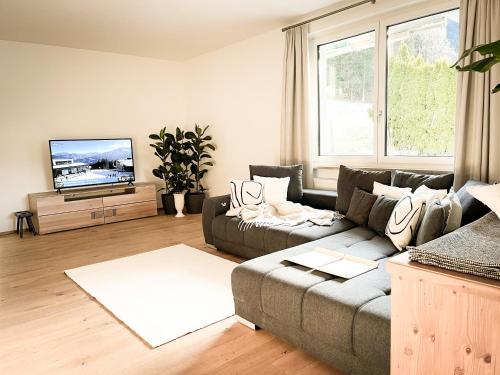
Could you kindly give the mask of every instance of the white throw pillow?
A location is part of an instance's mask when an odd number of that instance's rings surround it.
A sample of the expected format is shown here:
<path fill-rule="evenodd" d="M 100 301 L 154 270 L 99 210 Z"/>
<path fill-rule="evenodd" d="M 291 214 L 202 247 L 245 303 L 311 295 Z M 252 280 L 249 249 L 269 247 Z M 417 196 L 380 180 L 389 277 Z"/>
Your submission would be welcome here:
<path fill-rule="evenodd" d="M 442 200 L 447 196 L 448 192 L 446 189 L 439 189 L 439 190 L 428 188 L 427 186 L 423 185 L 422 185 L 415 190 L 414 195 L 420 198 L 423 198 L 428 205 L 431 202 L 436 199 L 441 200 Z"/>
<path fill-rule="evenodd" d="M 396 248 L 401 251 L 410 244 L 413 238 L 417 234 L 418 228 L 419 220 L 425 199 L 414 194 L 408 193 L 399 199 L 391 215 L 386 228 L 386 234 L 391 240 Z"/>
<path fill-rule="evenodd" d="M 252 205 L 260 205 L 263 201 L 263 186 L 260 182 L 254 181 L 232 180 L 230 182 L 230 209 L 226 212 L 226 216 L 236 216 L 240 213 L 241 209 L 245 206 Z"/>
<path fill-rule="evenodd" d="M 487 206 L 500 218 L 500 183 L 493 185 L 488 185 L 480 186 L 482 185 L 474 186 L 470 186 L 466 188 L 467 192 Z"/>
<path fill-rule="evenodd" d="M 378 195 L 378 196 L 382 195 L 388 198 L 396 199 L 400 199 L 403 195 L 407 193 L 411 193 L 412 188 L 403 188 L 394 186 L 390 186 L 383 184 L 374 181 L 373 194 Z"/>
<path fill-rule="evenodd" d="M 258 182 L 259 182 L 263 185 L 264 193 L 264 202 L 287 202 L 287 196 L 288 186 L 290 181 L 290 177 L 279 178 L 275 177 L 269 177 L 255 176 L 254 174 L 253 179 Z"/>

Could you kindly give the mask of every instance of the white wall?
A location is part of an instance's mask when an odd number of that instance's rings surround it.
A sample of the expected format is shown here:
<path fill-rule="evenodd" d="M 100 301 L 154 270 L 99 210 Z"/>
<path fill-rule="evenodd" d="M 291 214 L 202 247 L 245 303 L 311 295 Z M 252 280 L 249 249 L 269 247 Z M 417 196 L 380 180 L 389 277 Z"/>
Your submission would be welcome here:
<path fill-rule="evenodd" d="M 13 212 L 28 208 L 27 193 L 52 190 L 48 140 L 60 138 L 133 137 L 137 181 L 159 181 L 151 175 L 151 170 L 157 163 L 149 147 L 148 134 L 165 125 L 191 127 L 196 123 L 202 125 L 209 124 L 218 149 L 213 154 L 217 165 L 210 171 L 206 182 L 210 195 L 228 193 L 228 181 L 232 178 L 248 178 L 248 164 L 279 164 L 282 63 L 284 34 L 279 30 L 275 30 L 182 63 L 107 53 L 26 43 L 0 41 L 0 175 L 2 179 L 0 199 L 0 233 L 14 229 Z"/>
<path fill-rule="evenodd" d="M 0 41 L 0 174 L 1 178 L 0 211 L 0 232 L 12 230 L 14 226 L 13 212 L 27 208 L 27 193 L 52 190 L 48 140 L 58 138 L 133 137 L 137 181 L 156 181 L 150 172 L 156 162 L 149 146 L 147 135 L 167 124 L 174 126 L 182 123 L 185 117 L 185 86 L 184 65 L 180 63 L 115 54 L 16 42 Z"/>
<path fill-rule="evenodd" d="M 186 76 L 188 84 L 187 109 L 187 124 L 197 123 L 201 125 L 208 124 L 218 148 L 213 154 L 217 165 L 208 174 L 206 183 L 212 196 L 228 193 L 228 181 L 233 178 L 248 178 L 248 164 L 278 164 L 280 148 L 281 92 L 283 50 L 284 46 L 284 35 L 279 29 L 240 42 L 193 59 L 186 63 Z"/>

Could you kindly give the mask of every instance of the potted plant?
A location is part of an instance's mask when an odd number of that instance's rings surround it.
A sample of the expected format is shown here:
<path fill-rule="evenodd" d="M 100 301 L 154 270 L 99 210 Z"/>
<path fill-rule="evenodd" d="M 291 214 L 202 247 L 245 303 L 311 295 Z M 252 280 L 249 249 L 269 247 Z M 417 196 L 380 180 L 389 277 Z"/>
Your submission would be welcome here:
<path fill-rule="evenodd" d="M 189 153 L 190 149 L 190 143 L 186 141 L 185 132 L 177 127 L 172 144 L 170 158 L 171 162 L 170 166 L 169 181 L 173 194 L 175 207 L 177 211 L 176 217 L 180 217 L 184 216 L 182 213 L 184 206 L 185 191 L 194 186 L 189 176 L 188 168 L 191 162 L 191 158 Z"/>
<path fill-rule="evenodd" d="M 172 188 L 170 184 L 171 167 L 172 165 L 170 158 L 173 144 L 175 141 L 175 137 L 171 134 L 166 132 L 166 127 L 163 127 L 158 134 L 150 134 L 149 138 L 155 141 L 149 145 L 155 149 L 155 154 L 161 161 L 160 165 L 152 171 L 153 175 L 159 179 L 163 180 L 165 187 L 157 191 L 166 191 L 161 196 L 163 206 L 165 214 L 175 214 L 176 212 L 174 204 L 174 198 Z"/>
<path fill-rule="evenodd" d="M 206 134 L 209 125 L 203 128 L 195 124 L 195 132 L 190 131 L 186 132 L 185 137 L 189 141 L 190 159 L 189 171 L 190 173 L 190 182 L 193 186 L 193 189 L 186 194 L 186 209 L 188 213 L 193 214 L 201 213 L 203 204 L 205 197 L 205 188 L 202 184 L 202 180 L 208 171 L 207 167 L 213 166 L 212 157 L 209 152 L 215 150 L 215 145 L 211 143 L 212 137 Z"/>

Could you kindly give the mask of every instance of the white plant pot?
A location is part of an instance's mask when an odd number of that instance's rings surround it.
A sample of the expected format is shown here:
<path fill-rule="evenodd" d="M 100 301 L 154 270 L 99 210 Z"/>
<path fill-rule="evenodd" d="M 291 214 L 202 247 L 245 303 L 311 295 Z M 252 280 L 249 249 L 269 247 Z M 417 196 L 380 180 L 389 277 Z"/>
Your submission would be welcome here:
<path fill-rule="evenodd" d="M 185 197 L 184 193 L 174 193 L 174 202 L 177 213 L 175 217 L 184 217 L 183 213 L 182 212 L 184 207 L 184 203 Z"/>

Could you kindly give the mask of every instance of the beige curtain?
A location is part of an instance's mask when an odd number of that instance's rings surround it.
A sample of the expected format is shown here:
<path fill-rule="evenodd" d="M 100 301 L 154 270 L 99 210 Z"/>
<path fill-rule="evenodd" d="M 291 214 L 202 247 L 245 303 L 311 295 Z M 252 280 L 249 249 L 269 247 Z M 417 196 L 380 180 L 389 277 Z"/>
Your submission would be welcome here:
<path fill-rule="evenodd" d="M 491 94 L 491 90 L 500 80 L 500 64 L 485 74 L 475 73 L 458 73 L 457 113 L 455 155 L 455 188 L 459 188 L 466 180 L 471 178 L 488 182 L 500 181 L 500 93 Z M 476 45 L 495 41 L 500 39 L 500 0 L 462 0 L 460 8 L 460 54 L 466 49 Z M 473 56 L 474 62 L 481 56 Z M 466 64 L 471 62 L 470 58 L 465 60 Z"/>
<path fill-rule="evenodd" d="M 286 40 L 283 65 L 283 83 L 281 129 L 281 146 L 280 159 L 281 165 L 304 164 L 304 186 L 308 187 L 312 187 L 312 172 L 310 164 L 309 149 L 308 110 L 308 37 L 308 25 L 304 25 L 286 31 Z"/>

